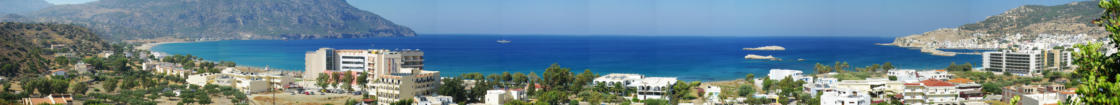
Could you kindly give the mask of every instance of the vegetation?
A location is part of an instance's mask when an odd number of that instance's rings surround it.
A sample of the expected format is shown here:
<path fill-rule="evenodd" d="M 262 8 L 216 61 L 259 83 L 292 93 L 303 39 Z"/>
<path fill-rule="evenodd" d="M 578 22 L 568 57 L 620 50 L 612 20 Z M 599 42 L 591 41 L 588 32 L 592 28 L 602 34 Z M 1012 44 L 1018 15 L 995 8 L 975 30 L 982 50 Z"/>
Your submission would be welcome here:
<path fill-rule="evenodd" d="M 520 101 L 511 101 L 506 104 L 515 105 L 525 105 L 529 104 L 538 105 L 547 105 L 576 104 L 572 102 L 587 102 L 592 104 L 607 103 L 612 103 L 629 104 L 630 100 L 622 98 L 625 96 L 631 96 L 636 89 L 626 87 L 620 84 L 609 85 L 603 84 L 592 84 L 592 80 L 600 75 L 588 70 L 584 70 L 580 73 L 572 73 L 570 68 L 562 67 L 557 64 L 551 64 L 542 75 L 537 75 L 534 71 L 527 74 L 518 72 L 510 73 L 507 72 L 484 75 L 480 73 L 464 73 L 456 77 L 443 79 L 444 84 L 436 90 L 438 94 L 450 96 L 454 98 L 456 103 L 472 103 L 481 102 L 487 90 L 498 88 L 524 88 L 528 96 L 536 99 L 535 103 L 524 102 Z M 673 91 L 667 91 L 672 98 L 677 100 L 662 100 L 667 104 L 679 102 L 681 100 L 689 100 L 696 99 L 700 96 L 693 89 L 701 83 L 697 82 L 685 82 L 681 81 L 672 86 Z M 471 84 L 463 84 L 469 80 L 474 81 L 473 87 L 467 87 Z M 541 89 L 537 90 L 535 84 L 539 84 Z"/>
<path fill-rule="evenodd" d="M 110 49 L 108 44 L 104 42 L 94 34 L 87 29 L 83 27 L 73 25 L 55 24 L 39 24 L 0 22 L 0 63 L 0 76 L 12 77 L 15 76 L 24 76 L 21 74 L 35 74 L 44 73 L 48 70 L 56 69 L 56 67 L 49 67 L 53 65 L 61 65 L 70 64 L 69 59 L 77 59 L 72 57 L 93 55 Z M 75 56 L 58 58 L 50 55 L 68 53 Z M 54 62 L 54 60 L 67 60 L 64 62 Z"/>
<path fill-rule="evenodd" d="M 1117 53 L 1109 54 L 1102 52 L 1106 49 L 1100 49 L 1106 45 L 1097 43 L 1091 44 L 1081 44 L 1074 46 L 1081 50 L 1073 54 L 1076 59 L 1074 63 L 1079 66 L 1076 72 L 1081 76 L 1080 81 L 1084 81 L 1078 87 L 1077 93 L 1081 96 L 1081 103 L 1069 103 L 1072 104 L 1111 105 L 1120 104 L 1120 74 L 1120 54 Z M 1113 48 L 1120 48 L 1120 1 L 1114 0 L 1101 0 L 1099 3 L 1100 8 L 1104 8 L 1105 12 L 1094 23 L 1103 26 L 1109 32 L 1109 36 L 1111 43 L 1107 45 Z"/>

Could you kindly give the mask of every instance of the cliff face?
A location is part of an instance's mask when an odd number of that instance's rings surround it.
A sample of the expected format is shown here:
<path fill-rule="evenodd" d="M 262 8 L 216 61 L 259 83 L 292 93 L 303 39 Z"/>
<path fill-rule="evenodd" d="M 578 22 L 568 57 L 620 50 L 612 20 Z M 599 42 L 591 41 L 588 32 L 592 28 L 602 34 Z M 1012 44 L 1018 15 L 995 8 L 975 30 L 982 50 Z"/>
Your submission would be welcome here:
<path fill-rule="evenodd" d="M 1049 6 L 1028 5 L 1015 8 L 995 16 L 991 16 L 982 21 L 975 23 L 963 25 L 957 28 L 944 28 L 923 33 L 897 38 L 894 42 L 895 45 L 906 47 L 940 47 L 938 46 L 927 46 L 932 43 L 960 41 L 963 40 L 988 41 L 994 41 L 1009 35 L 1013 35 L 1018 34 L 1030 36 L 1044 34 L 1057 35 L 1085 34 L 1091 37 L 1103 37 L 1108 33 L 1102 28 L 1091 23 L 1094 19 L 1098 18 L 1104 9 L 1099 8 L 1096 1 L 1083 1 L 1063 5 Z"/>
<path fill-rule="evenodd" d="M 38 22 L 67 23 L 84 25 L 111 39 L 131 39 L 164 37 L 193 38 L 224 39 L 296 39 L 319 38 L 349 38 L 399 36 L 415 36 L 414 32 L 407 27 L 395 24 L 375 14 L 355 8 L 343 0 L 101 0 L 91 3 L 72 5 L 61 5 L 43 9 L 29 14 L 22 19 L 8 19 Z"/>

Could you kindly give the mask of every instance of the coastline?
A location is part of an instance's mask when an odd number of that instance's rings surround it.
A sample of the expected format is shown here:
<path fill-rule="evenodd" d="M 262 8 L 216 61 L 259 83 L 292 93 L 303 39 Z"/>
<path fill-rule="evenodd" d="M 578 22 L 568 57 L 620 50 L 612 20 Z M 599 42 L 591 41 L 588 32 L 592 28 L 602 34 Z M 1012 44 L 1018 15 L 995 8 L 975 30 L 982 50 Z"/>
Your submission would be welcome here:
<path fill-rule="evenodd" d="M 983 53 L 975 52 L 961 52 L 945 51 L 940 49 L 953 49 L 974 50 L 992 50 L 989 48 L 943 48 L 939 47 L 923 46 L 902 46 L 895 43 L 877 43 L 874 45 L 889 46 L 899 47 L 906 48 L 914 48 L 919 49 L 920 52 L 927 53 L 931 55 L 940 56 L 955 56 L 959 54 L 964 55 L 980 55 Z"/>
<path fill-rule="evenodd" d="M 208 42 L 206 41 L 195 41 L 175 40 L 154 40 L 147 43 L 141 44 L 142 45 L 136 47 L 136 49 L 151 51 L 149 52 L 154 53 L 166 54 L 163 56 L 168 56 L 171 54 L 164 52 L 151 50 L 151 48 L 153 48 L 157 46 L 165 44 L 180 43 L 185 43 L 204 42 Z M 238 65 L 232 68 L 243 70 L 260 71 L 264 70 L 285 72 L 286 73 L 302 73 L 303 70 L 292 70 L 280 69 L 268 67 L 262 67 L 252 66 L 242 65 Z M 218 63 L 220 61 L 215 61 L 206 59 L 202 59 L 201 61 Z M 208 40 L 211 41 L 220 41 L 218 40 Z M 240 63 L 238 62 L 233 62 L 236 63 Z"/>

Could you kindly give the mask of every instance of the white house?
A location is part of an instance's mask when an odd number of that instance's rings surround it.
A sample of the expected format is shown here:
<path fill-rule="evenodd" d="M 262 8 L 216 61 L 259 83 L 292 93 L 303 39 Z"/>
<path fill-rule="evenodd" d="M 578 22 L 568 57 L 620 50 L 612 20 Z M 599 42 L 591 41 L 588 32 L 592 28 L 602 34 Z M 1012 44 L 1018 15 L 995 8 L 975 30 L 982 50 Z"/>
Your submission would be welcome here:
<path fill-rule="evenodd" d="M 837 88 L 833 91 L 823 92 L 820 98 L 820 104 L 823 105 L 871 105 L 871 97 L 869 94 L 855 90 L 841 88 Z"/>
<path fill-rule="evenodd" d="M 647 77 L 649 78 L 644 78 L 631 84 L 630 87 L 635 87 L 637 91 L 637 97 L 642 100 L 649 99 L 669 99 L 668 95 L 666 92 L 672 89 L 672 86 L 677 82 L 677 78 L 673 77 Z"/>

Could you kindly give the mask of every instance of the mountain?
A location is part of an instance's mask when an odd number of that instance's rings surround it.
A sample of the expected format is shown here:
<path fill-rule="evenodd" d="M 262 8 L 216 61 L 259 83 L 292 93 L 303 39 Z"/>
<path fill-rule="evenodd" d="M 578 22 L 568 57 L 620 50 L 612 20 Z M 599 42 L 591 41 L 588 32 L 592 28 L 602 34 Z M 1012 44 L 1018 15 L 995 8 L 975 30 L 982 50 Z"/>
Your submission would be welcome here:
<path fill-rule="evenodd" d="M 1018 7 L 997 15 L 988 17 L 984 20 L 976 23 L 967 24 L 954 28 L 943 28 L 919 34 L 896 38 L 892 44 L 905 47 L 930 47 L 941 48 L 946 47 L 938 43 L 959 42 L 985 42 L 998 41 L 1005 37 L 1018 34 L 1027 36 L 1048 35 L 1071 35 L 1084 34 L 1090 37 L 1103 37 L 1108 34 L 1104 29 L 1093 24 L 1092 21 L 1098 18 L 1104 9 L 1098 7 L 1097 1 L 1082 1 L 1061 5 L 1049 6 L 1033 5 L 1029 5 Z"/>
<path fill-rule="evenodd" d="M 0 0 L 0 14 L 14 14 L 25 13 L 35 11 L 44 8 L 54 5 L 50 3 L 43 0 Z"/>
<path fill-rule="evenodd" d="M 7 76 L 12 76 L 21 73 L 40 73 L 50 69 L 48 65 L 53 58 L 50 54 L 57 52 L 75 52 L 74 55 L 92 55 L 100 51 L 105 51 L 110 48 L 107 43 L 103 42 L 97 35 L 88 29 L 81 26 L 61 24 L 38 24 L 24 23 L 0 22 L 0 63 L 0 75 Z"/>
<path fill-rule="evenodd" d="M 371 12 L 360 10 L 350 5 L 344 0 L 101 0 L 93 2 L 73 5 L 62 5 L 46 8 L 29 14 L 25 18 L 31 19 L 8 19 L 42 22 L 80 24 L 84 25 L 111 39 L 131 39 L 173 37 L 177 38 L 236 39 L 298 39 L 321 38 L 351 38 L 397 36 L 415 36 L 414 32 L 407 27 L 395 24 Z"/>

